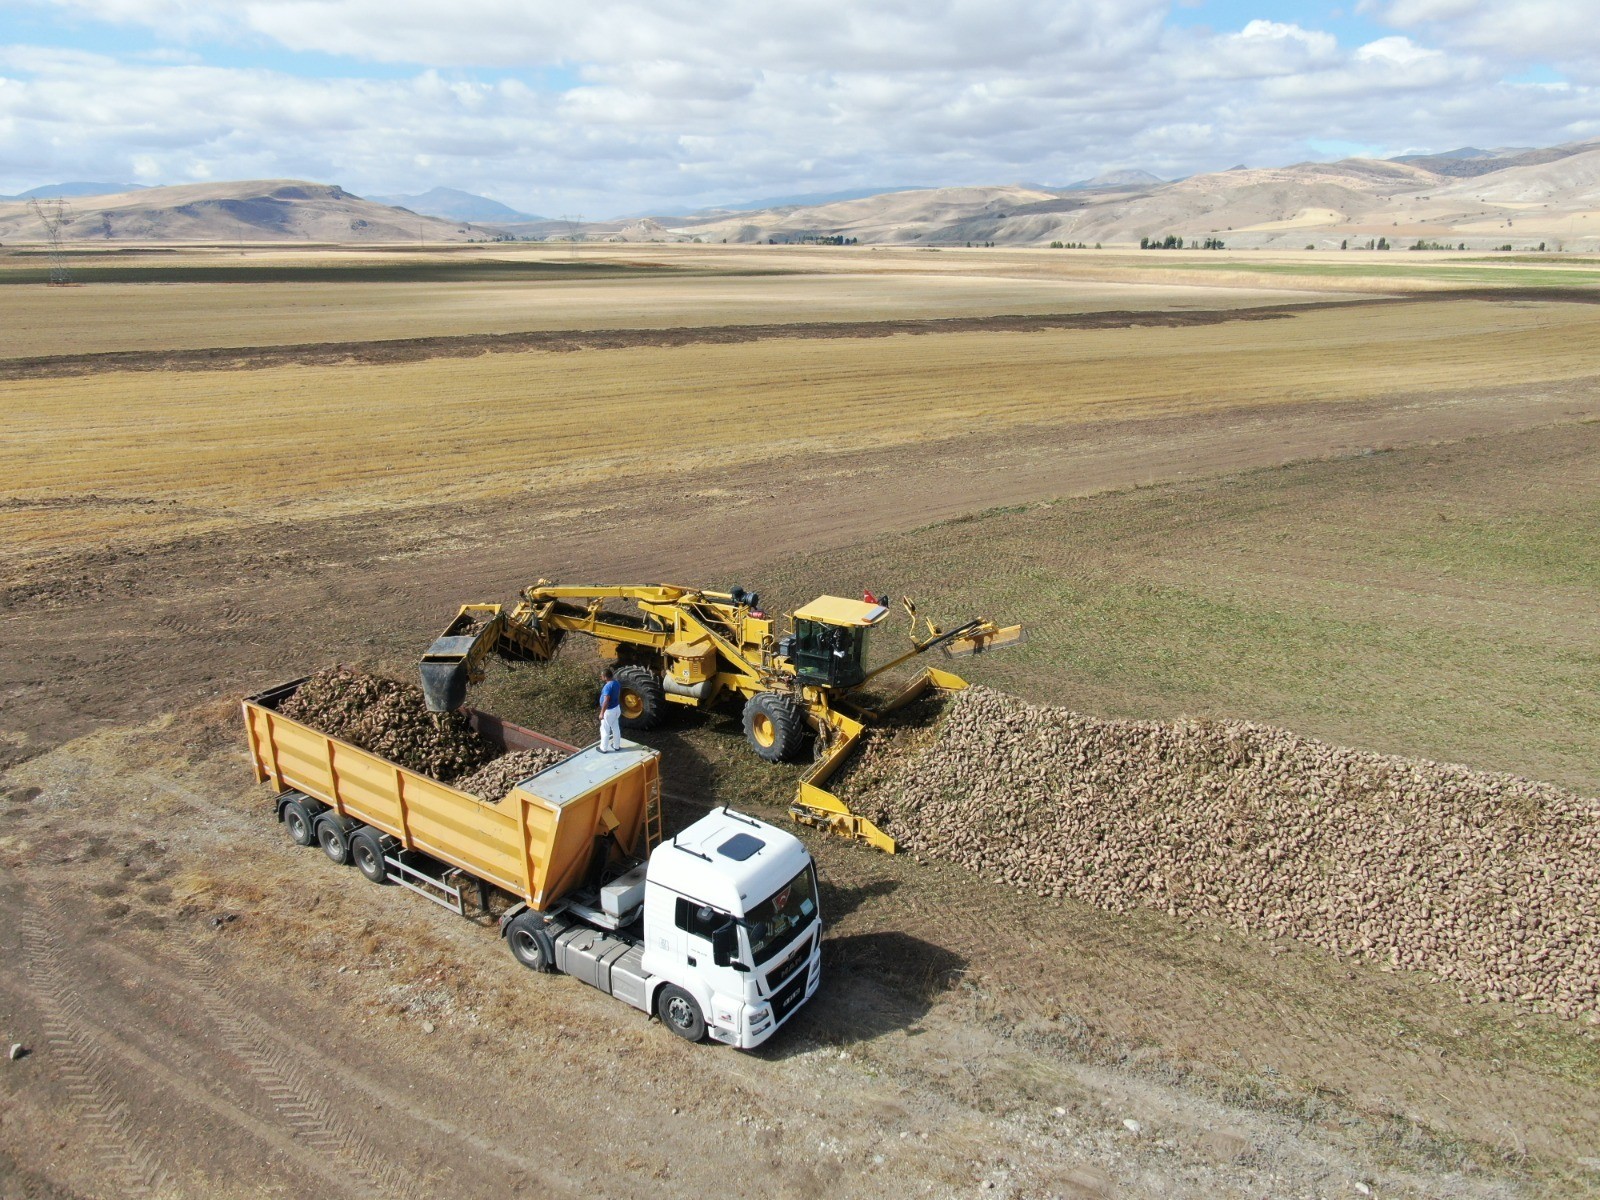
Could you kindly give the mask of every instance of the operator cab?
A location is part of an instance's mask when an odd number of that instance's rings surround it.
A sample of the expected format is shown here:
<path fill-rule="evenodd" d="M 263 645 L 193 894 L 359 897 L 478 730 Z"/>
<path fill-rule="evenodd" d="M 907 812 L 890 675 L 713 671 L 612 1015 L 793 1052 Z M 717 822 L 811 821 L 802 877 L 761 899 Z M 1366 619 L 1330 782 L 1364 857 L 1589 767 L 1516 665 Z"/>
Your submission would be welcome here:
<path fill-rule="evenodd" d="M 778 651 L 790 661 L 798 678 L 810 684 L 843 689 L 859 686 L 866 677 L 865 654 L 867 630 L 888 616 L 887 606 L 838 597 L 822 596 L 793 613 L 793 632 L 782 639 Z"/>

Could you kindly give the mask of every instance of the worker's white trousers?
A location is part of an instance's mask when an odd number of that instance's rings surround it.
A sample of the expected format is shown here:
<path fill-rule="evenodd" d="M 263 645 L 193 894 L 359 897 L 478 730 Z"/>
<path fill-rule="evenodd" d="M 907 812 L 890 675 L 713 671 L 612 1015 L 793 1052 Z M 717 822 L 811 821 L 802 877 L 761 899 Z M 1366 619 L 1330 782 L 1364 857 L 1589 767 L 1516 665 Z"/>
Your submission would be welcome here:
<path fill-rule="evenodd" d="M 620 732 L 620 706 L 609 707 L 601 716 L 599 748 L 603 751 L 621 750 L 622 746 Z"/>

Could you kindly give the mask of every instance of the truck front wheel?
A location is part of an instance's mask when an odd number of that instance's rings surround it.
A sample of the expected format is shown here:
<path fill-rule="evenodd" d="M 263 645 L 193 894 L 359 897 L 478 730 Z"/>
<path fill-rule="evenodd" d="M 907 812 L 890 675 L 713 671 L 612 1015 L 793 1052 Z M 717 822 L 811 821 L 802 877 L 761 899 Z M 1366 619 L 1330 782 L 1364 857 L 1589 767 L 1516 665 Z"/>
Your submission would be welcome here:
<path fill-rule="evenodd" d="M 706 1034 L 706 1024 L 698 1003 L 689 993 L 675 985 L 665 985 L 658 995 L 656 1006 L 658 1016 L 672 1032 L 692 1042 L 700 1042 Z"/>
<path fill-rule="evenodd" d="M 523 965 L 535 971 L 547 972 L 553 969 L 554 962 L 553 945 L 544 920 L 538 913 L 528 911 L 517 916 L 506 926 L 505 937 L 509 948 L 514 957 Z"/>

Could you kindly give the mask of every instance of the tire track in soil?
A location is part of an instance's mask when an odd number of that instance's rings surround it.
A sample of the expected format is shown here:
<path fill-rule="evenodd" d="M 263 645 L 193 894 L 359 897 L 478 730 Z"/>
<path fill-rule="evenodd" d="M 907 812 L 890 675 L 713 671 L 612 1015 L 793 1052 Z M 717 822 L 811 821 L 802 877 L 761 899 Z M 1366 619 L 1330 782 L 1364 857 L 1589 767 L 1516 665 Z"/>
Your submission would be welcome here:
<path fill-rule="evenodd" d="M 210 957 L 185 941 L 176 941 L 171 949 L 189 973 L 187 979 L 196 1004 L 215 1027 L 226 1049 L 270 1103 L 296 1141 L 338 1165 L 362 1191 L 377 1195 L 425 1200 L 433 1194 L 419 1187 L 412 1175 L 341 1123 L 324 1097 L 311 1087 L 289 1048 L 273 1037 L 263 1021 L 246 1012 L 235 987 L 221 976 Z M 38 930 L 48 946 L 54 948 L 57 990 L 64 990 L 66 975 L 60 967 L 59 942 Z M 48 904 L 57 902 L 54 884 L 35 884 L 36 895 Z M 194 794 L 176 785 L 164 789 L 195 800 Z M 78 1016 L 84 1016 L 82 1001 L 69 991 Z M 135 955 L 136 965 L 146 968 L 152 965 Z M 161 782 L 147 773 L 146 782 Z M 33 910 L 37 922 L 41 909 Z"/>
<path fill-rule="evenodd" d="M 159 1154 L 140 1134 L 125 1103 L 117 1095 L 100 1046 L 86 1031 L 87 1013 L 82 996 L 70 985 L 62 940 L 51 928 L 44 907 L 38 903 L 29 908 L 21 930 L 29 978 L 34 986 L 42 1031 L 50 1048 L 50 1061 L 58 1067 L 60 1081 L 78 1114 L 77 1131 L 82 1144 L 102 1168 L 118 1196 L 141 1197 L 169 1192 L 173 1181 L 161 1163 Z"/>
<path fill-rule="evenodd" d="M 193 993 L 200 1008 L 216 1028 L 223 1043 L 255 1085 L 265 1094 L 296 1140 L 349 1171 L 352 1181 L 371 1194 L 425 1200 L 435 1194 L 419 1186 L 411 1174 L 343 1124 L 335 1115 L 325 1098 L 311 1087 L 291 1051 L 271 1036 L 264 1022 L 245 1011 L 234 988 L 217 970 L 210 956 L 184 941 L 174 947 L 175 956 L 188 968 Z"/>
<path fill-rule="evenodd" d="M 295 1045 L 292 1038 L 249 1011 L 248 1002 L 237 985 L 229 982 L 212 951 L 186 946 L 172 956 L 181 959 L 190 973 L 181 975 L 149 956 L 117 946 L 107 946 L 107 951 L 126 960 L 129 967 L 160 978 L 167 988 L 193 995 L 215 1024 L 236 1027 L 242 1037 L 253 1038 L 264 1061 L 264 1070 L 280 1070 L 286 1062 L 293 1072 Z M 345 1067 L 339 1078 L 340 1086 L 364 1093 L 407 1119 L 497 1160 L 536 1179 L 547 1193 L 557 1186 L 567 1188 L 572 1195 L 583 1194 L 577 1180 L 553 1172 L 551 1163 L 521 1154 L 456 1123 L 420 1109 L 415 1097 L 398 1092 Z"/>
<path fill-rule="evenodd" d="M 187 988 L 201 1012 L 212 1022 L 233 1062 L 269 1101 L 290 1143 L 323 1165 L 327 1182 L 366 1195 L 425 1200 L 435 1194 L 421 1187 L 409 1172 L 340 1123 L 327 1101 L 310 1086 L 290 1050 L 258 1019 L 240 1010 L 237 989 L 223 980 L 209 958 L 188 944 L 177 943 L 176 955 L 188 971 Z M 69 1069 L 67 1088 L 76 1100 L 87 1086 L 105 1092 L 101 1105 L 110 1118 L 92 1122 L 92 1128 L 111 1128 L 119 1138 L 102 1157 L 107 1164 L 129 1162 L 135 1169 L 116 1171 L 117 1196 L 158 1195 L 174 1190 L 171 1177 L 155 1160 L 158 1156 L 142 1144 L 126 1107 L 112 1091 L 100 1048 L 81 1030 L 96 1028 L 64 965 L 62 938 L 45 914 L 49 905 L 63 902 L 57 885 L 36 880 L 33 890 L 42 905 L 33 909 L 24 928 L 24 943 L 46 969 L 37 973 L 43 1028 L 53 1048 L 58 1028 L 69 1046 L 87 1046 L 93 1060 L 88 1068 Z M 261 1137 L 260 1123 L 245 1116 L 245 1104 L 226 1082 L 201 1075 L 189 1077 L 207 1094 L 212 1109 L 235 1110 L 245 1130 Z M 129 960 L 129 967 L 149 972 L 154 964 L 109 942 L 101 947 Z M 125 1056 L 140 1066 L 149 1056 L 135 1048 Z M 52 1022 L 51 1001 L 62 996 L 60 1018 Z M 150 1063 L 162 1075 L 161 1064 Z"/>

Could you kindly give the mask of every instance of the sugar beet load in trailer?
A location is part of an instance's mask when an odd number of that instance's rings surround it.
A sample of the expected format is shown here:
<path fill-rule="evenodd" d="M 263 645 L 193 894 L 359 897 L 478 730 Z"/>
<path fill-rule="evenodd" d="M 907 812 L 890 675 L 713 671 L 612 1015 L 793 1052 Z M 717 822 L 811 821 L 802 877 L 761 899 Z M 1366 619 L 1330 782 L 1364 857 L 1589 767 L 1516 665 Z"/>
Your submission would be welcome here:
<path fill-rule="evenodd" d="M 750 1048 L 765 1042 L 815 991 L 820 979 L 821 923 L 814 864 L 803 844 L 788 832 L 727 809 L 715 810 L 670 840 L 661 841 L 659 759 L 655 751 L 627 741 L 619 752 L 573 748 L 482 713 L 467 714 L 478 733 L 508 751 L 543 745 L 574 752 L 518 784 L 494 804 L 327 735 L 277 711 L 303 679 L 248 698 L 242 706 L 256 778 L 277 788 L 273 809 L 297 844 L 320 845 L 333 862 L 352 863 L 372 883 L 399 883 L 464 915 L 469 888 L 485 909 L 496 891 L 513 898 L 498 924 L 513 956 L 530 969 L 567 973 L 643 1011 L 657 1014 L 677 1035 Z"/>

